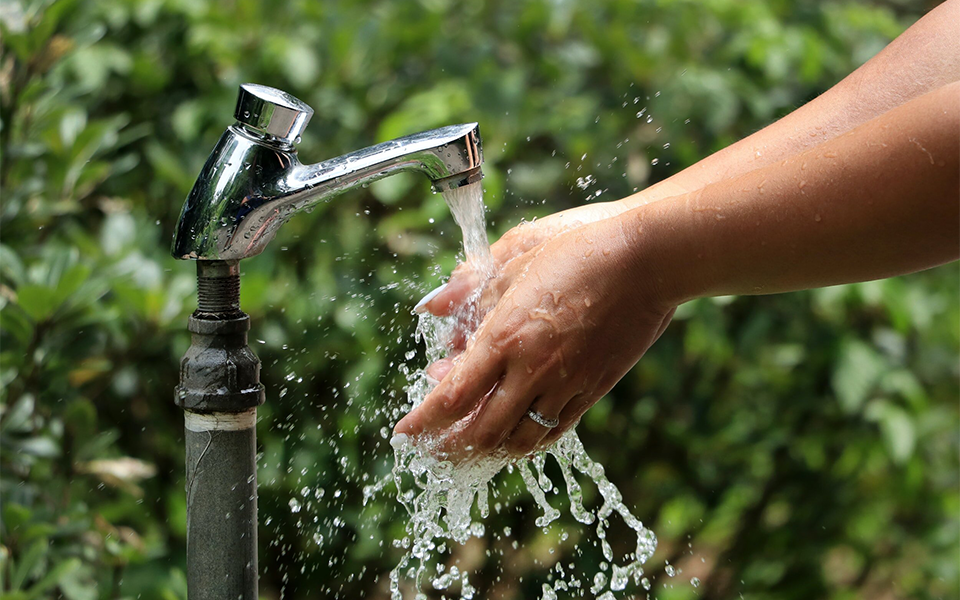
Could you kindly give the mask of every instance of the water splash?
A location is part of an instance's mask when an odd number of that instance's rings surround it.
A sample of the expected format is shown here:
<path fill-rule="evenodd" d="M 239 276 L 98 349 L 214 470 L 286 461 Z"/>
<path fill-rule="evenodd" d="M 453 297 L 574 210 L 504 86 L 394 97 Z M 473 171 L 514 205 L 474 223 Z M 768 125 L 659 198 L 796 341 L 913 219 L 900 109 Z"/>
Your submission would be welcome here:
<path fill-rule="evenodd" d="M 624 504 L 619 489 L 605 477 L 603 466 L 589 458 L 575 430 L 571 428 L 549 449 L 519 460 L 497 453 L 456 464 L 444 458 L 437 439 L 395 435 L 391 440 L 395 461 L 392 473 L 398 499 L 410 515 L 405 537 L 396 544 L 407 551 L 389 578 L 392 600 L 402 600 L 401 579 L 414 579 L 417 600 L 426 600 L 426 585 L 448 594 L 459 582 L 461 599 L 473 599 L 478 591 L 469 582 L 469 573 L 454 566 L 446 568 L 440 559 L 451 550 L 451 543 L 463 544 L 473 537 L 483 537 L 486 532 L 483 521 L 489 514 L 493 480 L 503 469 L 518 471 L 527 490 L 539 508 L 536 525 L 544 529 L 561 517 L 561 511 L 552 505 L 546 495 L 561 492 L 546 473 L 547 457 L 552 457 L 563 479 L 570 515 L 580 524 L 593 526 L 604 557 L 600 572 L 589 578 L 593 596 L 612 600 L 632 582 L 639 587 L 644 573 L 642 566 L 654 553 L 658 540 Z M 456 331 L 472 333 L 482 317 L 477 307 L 483 286 L 496 272 L 486 237 L 481 186 L 477 183 L 443 193 L 463 233 L 465 261 L 480 275 L 480 285 L 462 310 L 450 317 L 440 318 L 427 314 L 421 315 L 416 335 L 425 342 L 427 365 L 444 357 Z M 636 534 L 636 550 L 617 559 L 606 536 L 616 515 Z M 407 396 L 412 408 L 420 404 L 431 388 L 422 369 L 408 376 Z M 580 586 L 578 582 L 566 582 L 561 571 L 540 589 L 542 600 L 557 599 L 557 592 Z M 603 502 L 599 507 L 586 507 L 578 477 L 593 481 Z M 366 496 L 381 490 L 385 481 L 365 491 Z M 471 419 L 470 415 L 452 427 L 463 427 Z"/>

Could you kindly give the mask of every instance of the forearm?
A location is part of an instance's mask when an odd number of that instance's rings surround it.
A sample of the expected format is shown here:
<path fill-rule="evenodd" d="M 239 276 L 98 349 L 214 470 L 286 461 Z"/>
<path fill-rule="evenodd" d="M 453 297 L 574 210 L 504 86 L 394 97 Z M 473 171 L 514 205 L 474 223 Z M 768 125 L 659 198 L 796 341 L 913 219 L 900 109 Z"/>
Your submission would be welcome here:
<path fill-rule="evenodd" d="M 704 159 L 675 175 L 622 201 L 622 209 L 629 209 L 654 200 L 694 191 L 723 180 L 733 178 L 788 158 L 842 134 L 914 98 L 960 79 L 960 2 L 953 0 L 932 10 L 874 57 L 825 93 L 776 122 L 746 138 Z"/>
<path fill-rule="evenodd" d="M 659 284 L 661 297 L 672 303 L 708 295 L 772 293 L 894 276 L 919 270 L 958 259 L 960 244 L 960 83 L 953 83 L 910 102 L 868 122 L 854 130 L 789 159 L 706 187 L 699 191 L 639 207 L 617 217 L 629 243 L 634 247 L 638 274 Z"/>

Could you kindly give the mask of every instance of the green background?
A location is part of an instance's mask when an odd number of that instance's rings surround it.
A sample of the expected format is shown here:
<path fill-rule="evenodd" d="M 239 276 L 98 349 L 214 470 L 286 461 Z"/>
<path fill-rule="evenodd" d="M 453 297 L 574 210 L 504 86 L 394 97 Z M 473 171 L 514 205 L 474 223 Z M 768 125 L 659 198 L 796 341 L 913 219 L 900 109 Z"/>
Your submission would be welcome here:
<path fill-rule="evenodd" d="M 930 3 L 779 0 L 421 2 L 132 0 L 12 2 L 2 4 L 0 265 L 2 580 L 3 598 L 184 598 L 183 417 L 171 398 L 195 300 L 193 264 L 171 260 L 167 249 L 181 204 L 215 139 L 231 121 L 237 86 L 250 80 L 288 90 L 317 110 L 299 149 L 304 161 L 317 161 L 392 137 L 454 122 L 479 121 L 484 135 L 486 199 L 491 240 L 520 221 L 586 202 L 612 200 L 644 187 L 769 123 L 822 92 L 860 65 L 931 7 Z M 956 264 L 907 277 L 773 297 L 718 298 L 685 304 L 657 346 L 582 422 L 579 434 L 641 519 L 655 530 L 661 545 L 648 566 L 656 598 L 958 598 L 960 280 Z M 446 208 L 421 177 L 394 177 L 337 199 L 291 221 L 263 255 L 243 263 L 242 306 L 252 317 L 251 342 L 263 361 L 268 400 L 260 413 L 261 591 L 264 598 L 384 597 L 387 571 L 397 562 L 405 518 L 388 492 L 363 507 L 361 488 L 392 464 L 384 434 L 403 397 L 402 363 L 415 369 L 412 305 L 455 265 L 460 239 Z M 513 505 L 488 519 L 488 536 L 457 551 L 484 598 L 532 598 L 557 560 L 595 571 L 600 551 L 570 519 L 545 533 L 533 526 L 531 498 L 515 495 L 517 477 L 503 477 L 497 489 Z M 628 537 L 617 527 L 609 534 L 619 554 L 627 550 Z M 667 561 L 683 571 L 673 579 L 662 574 Z"/>

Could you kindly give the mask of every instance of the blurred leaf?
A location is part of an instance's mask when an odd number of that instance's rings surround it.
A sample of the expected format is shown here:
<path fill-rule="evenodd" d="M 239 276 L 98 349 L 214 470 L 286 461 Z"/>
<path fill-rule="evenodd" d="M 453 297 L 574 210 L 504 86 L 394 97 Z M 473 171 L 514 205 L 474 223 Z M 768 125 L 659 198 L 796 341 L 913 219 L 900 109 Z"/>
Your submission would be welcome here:
<path fill-rule="evenodd" d="M 83 566 L 79 558 L 70 558 L 65 561 L 55 565 L 35 584 L 29 588 L 25 597 L 29 599 L 39 598 L 44 594 L 59 584 L 66 578 L 77 572 Z"/>
<path fill-rule="evenodd" d="M 3 520 L 4 526 L 10 530 L 15 530 L 28 522 L 31 517 L 31 512 L 28 508 L 15 503 L 7 502 L 3 507 Z"/>
<path fill-rule="evenodd" d="M 25 285 L 18 288 L 17 292 L 18 298 L 18 305 L 36 322 L 42 322 L 51 316 L 59 305 L 56 291 L 45 286 L 31 285 Z"/>
<path fill-rule="evenodd" d="M 0 274 L 7 278 L 15 285 L 21 284 L 24 278 L 24 267 L 18 255 L 8 246 L 0 244 Z"/>
<path fill-rule="evenodd" d="M 29 394 L 25 394 L 19 398 L 15 404 L 11 407 L 3 407 L 2 418 L 0 422 L 0 429 L 4 432 L 21 432 L 30 431 L 30 420 L 34 413 L 35 407 L 35 400 L 33 396 Z"/>
<path fill-rule="evenodd" d="M 905 463 L 912 456 L 916 442 L 916 434 L 913 421 L 905 410 L 886 400 L 878 400 L 870 403 L 865 412 L 866 418 L 879 424 L 886 445 L 894 461 L 899 464 Z"/>
<path fill-rule="evenodd" d="M 99 596 L 97 586 L 90 570 L 79 567 L 67 570 L 59 576 L 58 584 L 60 589 L 67 600 L 96 600 Z"/>
<path fill-rule="evenodd" d="M 39 574 L 40 569 L 44 562 L 49 551 L 49 541 L 45 538 L 41 538 L 34 541 L 20 557 L 18 561 L 14 565 L 9 582 L 10 589 L 14 591 L 23 589 L 30 578 Z"/>
<path fill-rule="evenodd" d="M 15 443 L 17 451 L 26 454 L 39 457 L 56 457 L 59 453 L 59 448 L 57 442 L 49 437 L 32 437 Z"/>
<path fill-rule="evenodd" d="M 832 385 L 842 408 L 849 413 L 857 412 L 873 390 L 886 365 L 880 356 L 868 345 L 857 340 L 848 340 L 841 345 L 839 360 L 832 377 Z"/>
<path fill-rule="evenodd" d="M 454 124 L 465 119 L 459 116 L 469 113 L 471 101 L 466 85 L 452 80 L 441 83 L 429 90 L 411 96 L 404 101 L 402 105 L 381 123 L 378 133 L 378 141 L 385 141 L 427 129 Z"/>
<path fill-rule="evenodd" d="M 303 89 L 313 84 L 320 72 L 320 63 L 317 55 L 310 45 L 294 38 L 289 38 L 285 54 L 281 62 L 281 66 L 288 79 L 297 87 Z"/>

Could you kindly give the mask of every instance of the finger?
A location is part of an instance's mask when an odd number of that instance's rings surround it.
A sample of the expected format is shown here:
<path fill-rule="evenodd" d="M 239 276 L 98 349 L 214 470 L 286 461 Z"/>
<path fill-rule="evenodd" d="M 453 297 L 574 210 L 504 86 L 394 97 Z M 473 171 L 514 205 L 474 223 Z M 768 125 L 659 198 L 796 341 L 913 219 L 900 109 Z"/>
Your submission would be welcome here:
<path fill-rule="evenodd" d="M 567 404 L 569 399 L 564 396 L 554 396 L 546 401 L 542 398 L 537 398 L 528 409 L 527 413 L 522 416 L 519 424 L 502 445 L 513 456 L 526 456 L 535 451 L 545 437 L 552 432 L 553 428 L 549 428 L 537 422 L 529 416 L 529 411 L 535 411 L 545 419 L 550 420 L 558 419 L 563 407 Z M 563 401 L 558 400 L 562 397 Z"/>
<path fill-rule="evenodd" d="M 500 239 L 491 246 L 491 252 L 494 258 L 498 263 L 502 264 L 533 249 L 545 240 L 552 238 L 559 232 L 559 228 L 550 225 L 544 220 L 539 220 L 519 224 L 505 233 Z"/>
<path fill-rule="evenodd" d="M 480 280 L 479 276 L 469 265 L 463 264 L 456 268 L 448 282 L 427 294 L 415 307 L 416 312 L 427 312 L 439 316 L 448 316 L 465 303 L 479 284 Z"/>
<path fill-rule="evenodd" d="M 507 291 L 522 275 L 526 267 L 535 256 L 534 252 L 528 252 L 520 256 L 515 257 L 503 263 L 495 277 L 486 283 L 481 293 L 479 302 L 481 311 L 487 310 L 497 304 L 501 298 Z"/>
<path fill-rule="evenodd" d="M 431 364 L 425 369 L 425 373 L 427 381 L 431 386 L 436 386 L 447 376 L 454 366 L 454 361 L 452 357 L 446 357 Z"/>
<path fill-rule="evenodd" d="M 524 369 L 514 369 L 507 374 L 472 422 L 450 440 L 453 444 L 462 449 L 471 448 L 474 454 L 488 454 L 499 448 L 506 437 L 515 429 L 532 403 L 534 395 L 532 391 L 534 383 L 527 373 L 518 374 Z"/>
<path fill-rule="evenodd" d="M 531 223 L 516 227 L 508 232 L 497 242 L 490 247 L 496 268 L 495 272 L 502 274 L 490 286 L 490 293 L 485 292 L 482 303 L 489 308 L 496 302 L 513 280 L 513 275 L 503 276 L 503 271 L 508 271 L 507 266 L 517 258 L 527 253 L 542 242 L 542 235 L 536 235 L 540 228 Z M 414 307 L 417 312 L 427 312 L 439 316 L 449 316 L 468 301 L 473 293 L 482 283 L 481 278 L 470 263 L 461 263 L 453 272 L 448 283 L 430 292 Z"/>
<path fill-rule="evenodd" d="M 582 393 L 575 396 L 566 404 L 560 412 L 559 421 L 559 425 L 544 436 L 540 443 L 540 448 L 545 448 L 550 446 L 554 443 L 569 429 L 577 424 L 585 412 L 595 403 L 598 398 L 593 394 Z"/>
<path fill-rule="evenodd" d="M 533 223 L 522 223 L 507 231 L 501 238 L 491 245 L 491 253 L 495 261 L 499 264 L 503 264 L 515 257 L 522 254 L 538 244 L 540 240 L 540 236 L 536 235 L 535 228 Z"/>
<path fill-rule="evenodd" d="M 402 419 L 395 428 L 395 432 L 416 435 L 428 430 L 434 430 L 446 427 L 467 415 L 499 381 L 503 375 L 502 364 L 488 353 L 485 347 L 475 347 L 472 351 L 464 353 L 454 367 L 433 391 L 429 393 L 422 403 Z"/>
<path fill-rule="evenodd" d="M 467 315 L 455 323 L 446 342 L 449 351 L 460 353 L 464 350 L 478 326 L 476 318 L 468 318 L 474 315 Z"/>

